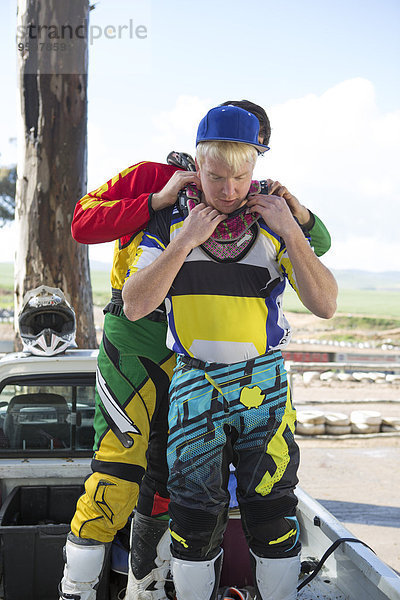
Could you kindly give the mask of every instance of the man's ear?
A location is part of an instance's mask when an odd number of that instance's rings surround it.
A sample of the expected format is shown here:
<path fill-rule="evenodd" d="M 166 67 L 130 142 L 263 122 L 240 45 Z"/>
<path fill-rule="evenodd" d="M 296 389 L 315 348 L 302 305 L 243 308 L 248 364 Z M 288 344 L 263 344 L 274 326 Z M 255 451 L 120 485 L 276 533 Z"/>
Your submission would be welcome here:
<path fill-rule="evenodd" d="M 200 170 L 200 166 L 198 162 L 197 161 L 197 157 L 196 159 L 195 157 L 194 162 L 196 169 L 196 174 L 199 179 L 199 183 L 196 184 L 198 190 L 202 191 L 201 187 Z"/>
<path fill-rule="evenodd" d="M 197 188 L 202 191 L 200 176 L 199 170 L 200 172 L 200 167 L 198 163 L 196 157 L 195 159 L 195 164 L 197 177 L 198 177 L 200 181 L 198 185 L 197 183 Z"/>

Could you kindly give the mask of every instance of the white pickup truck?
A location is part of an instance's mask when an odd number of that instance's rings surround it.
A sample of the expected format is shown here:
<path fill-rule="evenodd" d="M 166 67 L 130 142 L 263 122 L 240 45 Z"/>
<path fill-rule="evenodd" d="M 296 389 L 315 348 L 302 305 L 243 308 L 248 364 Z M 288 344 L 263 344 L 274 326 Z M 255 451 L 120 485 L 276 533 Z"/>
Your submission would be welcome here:
<path fill-rule="evenodd" d="M 97 350 L 70 350 L 63 354 L 50 357 L 39 357 L 25 353 L 7 354 L 0 361 L 0 521 L 2 582 L 0 597 L 8 600 L 57 600 L 57 586 L 63 570 L 62 549 L 72 516 L 86 476 L 90 473 L 93 439 L 94 393 Z M 103 594 L 99 600 L 106 600 L 107 595 Z"/>
<path fill-rule="evenodd" d="M 7 354 L 0 361 L 0 470 L 0 490 L 3 501 L 15 486 L 32 485 L 82 484 L 85 477 L 90 471 L 90 460 L 93 441 L 94 391 L 97 350 L 71 350 L 61 355 L 49 357 L 39 357 L 25 353 Z"/>
<path fill-rule="evenodd" d="M 57 585 L 61 576 L 63 564 L 61 551 L 84 479 L 90 472 L 93 439 L 94 391 L 97 350 L 70 350 L 61 355 L 50 357 L 38 357 L 23 353 L 6 355 L 0 361 L 0 532 L 1 546 L 0 571 L 1 577 L 0 600 L 58 600 Z M 357 540 L 328 512 L 299 488 L 297 492 L 299 500 L 298 515 L 301 526 L 302 556 L 305 572 L 308 564 L 311 570 L 328 549 L 332 549 L 318 573 L 308 584 L 305 573 L 300 580 L 299 600 L 400 600 L 400 579 L 396 573 L 376 557 L 372 551 Z M 98 593 L 98 600 L 111 600 L 118 597 L 106 579 Z M 240 541 L 235 537 L 235 543 L 225 547 L 225 559 L 230 560 L 239 551 Z M 227 533 L 239 536 L 237 527 L 238 511 L 232 511 Z"/>

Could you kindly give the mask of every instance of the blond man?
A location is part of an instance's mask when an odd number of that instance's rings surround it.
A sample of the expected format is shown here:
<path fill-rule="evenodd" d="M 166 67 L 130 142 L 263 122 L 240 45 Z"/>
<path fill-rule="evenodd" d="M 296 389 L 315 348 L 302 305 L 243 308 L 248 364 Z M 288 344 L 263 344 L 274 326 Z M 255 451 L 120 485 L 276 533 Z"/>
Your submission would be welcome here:
<path fill-rule="evenodd" d="M 233 106 L 220 106 L 210 110 L 200 123 L 198 131 L 196 164 L 201 190 L 191 187 L 176 205 L 157 213 L 143 237 L 123 290 L 125 316 L 134 321 L 149 313 L 165 300 L 168 319 L 167 346 L 179 355 L 170 388 L 169 433 L 168 450 L 172 568 L 177 600 L 215 600 L 217 593 L 222 557 L 220 546 L 227 518 L 229 458 L 236 464 L 237 493 L 243 524 L 251 555 L 258 597 L 263 600 L 295 600 L 300 563 L 295 488 L 297 483 L 298 447 L 294 440 L 295 411 L 292 406 L 281 351 L 290 340 L 290 327 L 282 311 L 282 297 L 287 279 L 306 307 L 319 317 L 330 318 L 336 310 L 337 286 L 332 274 L 318 259 L 282 197 L 268 194 L 268 188 L 251 180 L 257 155 L 269 148 L 259 142 L 259 124 L 257 118 L 246 110 Z"/>

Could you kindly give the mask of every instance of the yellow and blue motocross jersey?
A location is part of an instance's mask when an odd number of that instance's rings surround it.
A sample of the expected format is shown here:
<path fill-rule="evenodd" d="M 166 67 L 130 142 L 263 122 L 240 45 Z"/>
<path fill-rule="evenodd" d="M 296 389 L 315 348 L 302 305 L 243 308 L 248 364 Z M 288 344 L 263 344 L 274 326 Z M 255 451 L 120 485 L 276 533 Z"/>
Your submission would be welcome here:
<path fill-rule="evenodd" d="M 179 354 L 194 357 L 204 361 L 228 364 L 250 359 L 272 350 L 285 347 L 291 339 L 290 327 L 282 309 L 282 297 L 287 279 L 298 294 L 295 276 L 283 239 L 269 228 L 263 220 L 259 218 L 257 238 L 245 256 L 236 262 L 223 263 L 213 259 L 200 247 L 193 249 L 186 259 L 167 295 L 165 302 L 168 319 L 167 347 Z M 175 205 L 156 213 L 145 231 L 134 260 L 126 277 L 150 264 L 161 254 L 168 244 L 179 232 L 185 219 Z"/>

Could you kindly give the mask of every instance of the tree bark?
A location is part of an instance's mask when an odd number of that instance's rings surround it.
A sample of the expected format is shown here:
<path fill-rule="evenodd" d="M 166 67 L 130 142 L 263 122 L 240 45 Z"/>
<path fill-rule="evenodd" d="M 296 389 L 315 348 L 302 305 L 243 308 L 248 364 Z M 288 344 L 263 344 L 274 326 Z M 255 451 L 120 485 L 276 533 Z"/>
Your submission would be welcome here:
<path fill-rule="evenodd" d="M 18 242 L 15 263 L 15 316 L 16 322 L 25 292 L 42 284 L 61 288 L 75 310 L 77 322 L 77 347 L 96 347 L 92 294 L 87 246 L 80 245 L 72 239 L 70 229 L 75 203 L 86 193 L 87 143 L 87 26 L 85 40 L 48 38 L 50 31 L 60 34 L 62 25 L 73 23 L 88 23 L 89 0 L 56 0 L 19 0 L 18 5 L 18 32 L 37 31 L 39 26 L 46 26 L 41 38 L 31 39 L 24 34 L 24 47 L 19 52 L 19 87 L 20 105 L 18 174 L 16 196 L 16 215 Z M 68 53 L 55 46 L 56 42 L 68 44 Z M 45 54 L 42 44 L 50 44 Z"/>

